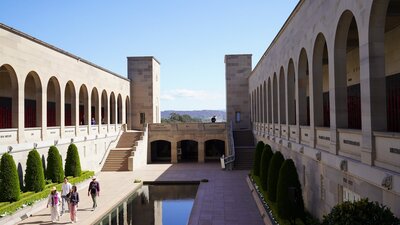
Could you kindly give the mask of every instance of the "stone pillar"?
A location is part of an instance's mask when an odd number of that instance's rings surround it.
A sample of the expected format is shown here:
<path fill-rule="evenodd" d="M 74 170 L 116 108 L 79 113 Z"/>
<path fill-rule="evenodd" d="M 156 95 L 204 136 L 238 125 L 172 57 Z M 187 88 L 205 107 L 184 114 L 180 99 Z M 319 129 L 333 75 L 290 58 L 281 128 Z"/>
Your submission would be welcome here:
<path fill-rule="evenodd" d="M 42 95 L 41 115 L 42 121 L 41 119 L 42 135 L 42 140 L 46 140 L 47 138 L 47 90 L 45 91 L 43 87 L 42 91 L 41 95 Z M 39 106 L 38 106 L 36 107 L 41 107 Z"/>
<path fill-rule="evenodd" d="M 60 106 L 60 138 L 63 138 L 65 135 L 65 90 L 64 88 L 64 92 L 61 88 L 60 93 L 60 102 L 59 100 Z M 63 86 L 65 87 L 65 85 Z"/>
<path fill-rule="evenodd" d="M 171 163 L 175 164 L 176 163 L 178 162 L 177 155 L 177 143 L 174 139 L 172 142 L 171 140 Z"/>
<path fill-rule="evenodd" d="M 251 54 L 244 54 L 242 55 L 225 55 L 225 68 L 226 90 L 227 118 L 228 124 L 230 121 L 234 121 L 233 129 L 251 129 L 250 108 L 248 82 L 248 76 L 251 72 L 252 68 Z M 238 112 L 240 115 L 240 121 L 236 121 L 236 115 Z M 259 95 L 256 102 L 259 103 Z M 259 114 L 259 110 L 255 111 Z M 259 121 L 259 116 L 256 121 Z"/>
<path fill-rule="evenodd" d="M 18 94 L 16 95 L 15 96 L 13 92 L 12 103 L 12 111 L 13 115 L 17 115 L 17 120 L 16 122 L 18 130 L 17 132 L 18 138 L 17 137 L 18 143 L 24 143 L 25 137 L 24 138 L 25 122 L 25 115 L 24 110 L 25 112 L 24 105 L 25 107 L 24 101 L 25 103 L 24 89 L 24 85 L 19 85 L 19 89 L 17 90 Z M 14 118 L 13 116 L 13 120 L 15 120 Z"/>
<path fill-rule="evenodd" d="M 202 140 L 201 139 L 198 143 L 198 162 L 200 163 L 204 163 L 205 161 L 205 142 Z"/>
<path fill-rule="evenodd" d="M 138 129 L 142 130 L 145 123 L 159 123 L 161 119 L 159 114 L 160 84 L 160 63 L 153 57 L 128 57 L 128 77 L 131 81 L 130 96 L 132 96 L 130 109 L 131 115 L 131 127 L 134 129 Z M 141 113 L 145 115 L 145 119 L 144 124 L 141 124 L 140 117 Z"/>

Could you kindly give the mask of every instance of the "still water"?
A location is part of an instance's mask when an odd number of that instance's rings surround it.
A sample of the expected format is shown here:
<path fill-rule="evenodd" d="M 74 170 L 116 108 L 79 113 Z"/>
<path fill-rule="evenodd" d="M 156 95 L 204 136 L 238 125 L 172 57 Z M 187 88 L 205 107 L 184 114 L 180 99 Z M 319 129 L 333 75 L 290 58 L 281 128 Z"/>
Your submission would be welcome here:
<path fill-rule="evenodd" d="M 151 185 L 143 185 L 143 187 L 123 201 L 115 208 L 110 211 L 111 212 L 102 218 L 102 219 L 95 223 L 97 225 L 174 225 L 187 225 L 195 197 L 197 192 L 198 184 L 159 184 Z"/>

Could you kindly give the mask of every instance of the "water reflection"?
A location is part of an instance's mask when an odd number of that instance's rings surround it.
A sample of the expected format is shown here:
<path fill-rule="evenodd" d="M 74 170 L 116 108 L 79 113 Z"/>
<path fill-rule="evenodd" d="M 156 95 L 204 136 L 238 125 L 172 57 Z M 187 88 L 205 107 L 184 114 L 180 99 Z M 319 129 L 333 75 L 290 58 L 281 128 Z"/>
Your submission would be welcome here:
<path fill-rule="evenodd" d="M 186 225 L 188 222 L 190 214 L 197 191 L 198 185 L 191 184 L 179 185 L 158 185 L 145 185 L 126 200 L 122 202 L 106 216 L 95 224 L 102 225 L 106 225 L 110 224 L 115 225 Z"/>

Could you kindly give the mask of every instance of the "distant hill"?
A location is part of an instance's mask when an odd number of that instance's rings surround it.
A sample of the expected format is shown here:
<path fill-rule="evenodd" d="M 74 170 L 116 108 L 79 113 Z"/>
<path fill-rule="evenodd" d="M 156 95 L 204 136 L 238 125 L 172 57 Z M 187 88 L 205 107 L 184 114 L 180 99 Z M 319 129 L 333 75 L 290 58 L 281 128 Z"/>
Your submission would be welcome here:
<path fill-rule="evenodd" d="M 214 116 L 216 116 L 217 122 L 227 121 L 226 120 L 226 111 L 222 110 L 202 110 L 184 111 L 167 110 L 161 112 L 161 118 L 165 118 L 163 119 L 169 118 L 171 113 L 175 113 L 181 115 L 187 114 L 193 118 L 199 118 L 203 121 L 206 122 L 211 121 L 211 117 Z"/>

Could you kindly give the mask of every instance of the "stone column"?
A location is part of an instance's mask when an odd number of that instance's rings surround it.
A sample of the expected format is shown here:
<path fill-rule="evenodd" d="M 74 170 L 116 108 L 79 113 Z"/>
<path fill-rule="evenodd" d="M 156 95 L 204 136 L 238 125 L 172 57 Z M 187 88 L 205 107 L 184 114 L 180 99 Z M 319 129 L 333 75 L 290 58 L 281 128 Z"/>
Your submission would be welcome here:
<path fill-rule="evenodd" d="M 171 142 L 171 163 L 175 164 L 176 163 L 178 162 L 177 155 L 177 142 L 173 139 Z"/>
<path fill-rule="evenodd" d="M 61 88 L 60 91 L 60 123 L 60 138 L 63 138 L 65 135 L 65 103 L 65 90 L 64 88 L 64 92 Z M 65 85 L 63 86 L 65 87 Z"/>
<path fill-rule="evenodd" d="M 204 163 L 205 159 L 205 142 L 202 140 L 201 139 L 198 143 L 198 162 L 200 163 Z"/>
<path fill-rule="evenodd" d="M 14 95 L 15 91 L 13 94 L 12 101 L 12 113 L 13 115 L 17 115 L 17 120 L 16 122 L 18 130 L 17 133 L 17 139 L 18 143 L 24 143 L 25 137 L 24 138 L 25 124 L 25 107 L 24 109 L 25 103 L 24 105 L 25 100 L 24 89 L 24 85 L 19 85 L 19 89 L 17 90 L 18 94 L 17 96 Z M 13 119 L 14 121 L 14 116 Z"/>
<path fill-rule="evenodd" d="M 42 102 L 41 109 L 42 118 L 41 122 L 42 132 L 42 140 L 46 140 L 47 138 L 47 88 L 45 91 L 43 87 L 42 90 Z"/>

